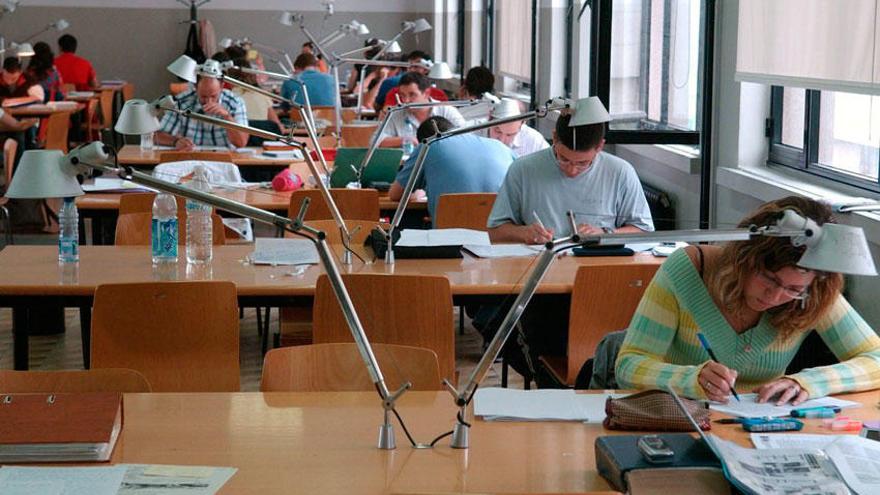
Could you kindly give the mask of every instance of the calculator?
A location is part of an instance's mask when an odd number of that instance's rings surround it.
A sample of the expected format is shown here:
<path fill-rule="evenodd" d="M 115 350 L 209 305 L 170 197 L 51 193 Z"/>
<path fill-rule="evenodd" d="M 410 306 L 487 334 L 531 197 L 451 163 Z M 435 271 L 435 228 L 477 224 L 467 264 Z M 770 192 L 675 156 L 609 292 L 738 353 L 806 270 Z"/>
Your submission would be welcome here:
<path fill-rule="evenodd" d="M 803 427 L 803 422 L 795 419 L 785 418 L 742 418 L 741 422 L 743 429 L 750 432 L 768 432 L 791 431 L 800 431 Z"/>

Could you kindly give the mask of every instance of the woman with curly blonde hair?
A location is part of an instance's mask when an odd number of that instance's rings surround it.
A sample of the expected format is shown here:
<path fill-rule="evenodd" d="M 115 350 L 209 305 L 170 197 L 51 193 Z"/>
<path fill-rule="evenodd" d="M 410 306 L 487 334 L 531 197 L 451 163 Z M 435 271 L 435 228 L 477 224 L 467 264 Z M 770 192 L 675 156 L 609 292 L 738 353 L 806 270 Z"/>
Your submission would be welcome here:
<path fill-rule="evenodd" d="M 804 269 L 796 266 L 806 248 L 793 245 L 788 237 L 758 236 L 746 241 L 729 242 L 721 246 L 690 246 L 674 253 L 663 265 L 647 289 L 631 323 L 616 363 L 616 376 L 621 388 L 671 388 L 688 396 L 726 402 L 732 390 L 757 392 L 759 402 L 769 401 L 798 404 L 809 398 L 880 387 L 880 338 L 842 296 L 843 278 L 841 274 Z M 827 205 L 806 198 L 788 197 L 764 204 L 740 223 L 740 227 L 772 225 L 787 208 L 820 224 L 834 221 L 831 210 Z M 835 365 L 806 369 L 792 375 L 785 375 L 786 368 L 811 330 L 815 330 L 841 362 Z M 712 345 L 719 362 L 712 361 L 698 341 L 697 333 L 702 333 Z"/>

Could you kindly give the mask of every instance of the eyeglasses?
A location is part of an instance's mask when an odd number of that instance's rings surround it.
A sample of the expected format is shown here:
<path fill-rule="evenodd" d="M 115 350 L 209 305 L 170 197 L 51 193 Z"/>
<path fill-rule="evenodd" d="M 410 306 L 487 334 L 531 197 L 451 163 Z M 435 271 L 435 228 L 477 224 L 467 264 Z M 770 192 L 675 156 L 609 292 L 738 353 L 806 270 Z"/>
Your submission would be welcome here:
<path fill-rule="evenodd" d="M 769 287 L 773 290 L 782 289 L 784 295 L 790 298 L 798 300 L 802 300 L 808 298 L 808 287 L 800 288 L 789 287 L 782 284 L 775 275 L 765 270 L 758 271 L 758 277 L 764 285 Z"/>
<path fill-rule="evenodd" d="M 572 161 L 563 157 L 559 154 L 556 144 L 552 148 L 555 157 L 557 161 L 560 165 L 568 167 L 581 168 L 587 168 L 591 166 L 595 158 L 595 157 L 589 160 L 577 161 Z"/>

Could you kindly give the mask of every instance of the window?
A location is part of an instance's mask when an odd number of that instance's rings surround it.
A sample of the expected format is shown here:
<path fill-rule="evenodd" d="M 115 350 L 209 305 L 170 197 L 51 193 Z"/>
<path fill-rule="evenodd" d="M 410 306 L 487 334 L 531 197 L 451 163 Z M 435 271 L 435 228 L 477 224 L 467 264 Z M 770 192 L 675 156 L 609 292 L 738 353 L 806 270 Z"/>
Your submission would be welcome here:
<path fill-rule="evenodd" d="M 494 44 L 495 72 L 502 77 L 502 89 L 506 92 L 529 93 L 532 70 L 532 38 L 534 34 L 532 27 L 534 0 L 495 0 L 495 35 Z"/>
<path fill-rule="evenodd" d="M 875 191 L 880 190 L 880 97 L 860 94 L 830 91 L 809 90 L 776 86 L 772 89 L 770 132 L 771 142 L 769 162 L 795 168 L 833 180 Z"/>

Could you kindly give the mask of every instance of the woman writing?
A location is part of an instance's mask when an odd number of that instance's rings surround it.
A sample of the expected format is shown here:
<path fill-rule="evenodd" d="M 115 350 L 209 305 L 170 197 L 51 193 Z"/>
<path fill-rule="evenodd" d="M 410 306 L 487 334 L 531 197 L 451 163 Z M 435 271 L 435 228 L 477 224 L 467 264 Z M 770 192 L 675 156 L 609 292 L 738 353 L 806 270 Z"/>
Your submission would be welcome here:
<path fill-rule="evenodd" d="M 757 392 L 759 402 L 771 401 L 798 404 L 809 398 L 880 387 L 880 339 L 841 294 L 843 279 L 841 274 L 807 270 L 796 266 L 806 248 L 793 245 L 788 237 L 758 236 L 746 241 L 730 242 L 722 246 L 691 246 L 673 253 L 660 269 L 647 289 L 637 309 L 616 362 L 616 377 L 621 388 L 673 388 L 686 396 L 726 402 L 732 390 Z M 789 197 L 767 203 L 740 223 L 740 227 L 772 225 L 784 209 L 790 209 L 820 225 L 834 221 L 829 206 L 805 198 Z M 785 370 L 809 332 L 814 328 L 841 363 L 835 365 L 806 369 L 792 375 L 785 375 Z M 711 344 L 719 362 L 711 361 L 696 336 L 700 331 Z"/>

